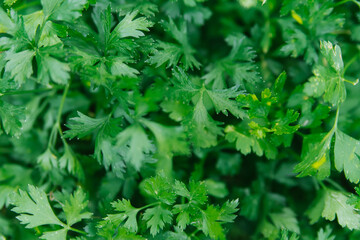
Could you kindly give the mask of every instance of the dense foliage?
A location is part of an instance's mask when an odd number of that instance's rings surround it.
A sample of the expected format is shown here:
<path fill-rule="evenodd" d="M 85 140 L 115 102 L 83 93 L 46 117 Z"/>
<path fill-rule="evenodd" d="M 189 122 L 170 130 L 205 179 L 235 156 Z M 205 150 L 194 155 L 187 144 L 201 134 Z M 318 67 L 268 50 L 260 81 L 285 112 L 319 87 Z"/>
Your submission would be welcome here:
<path fill-rule="evenodd" d="M 3 0 L 0 11 L 0 239 L 94 240 L 153 239 L 185 240 L 196 239 L 311 239 L 324 240 L 360 238 L 360 141 L 360 117 L 358 80 L 360 65 L 360 2 L 355 0 L 150 0 Z"/>

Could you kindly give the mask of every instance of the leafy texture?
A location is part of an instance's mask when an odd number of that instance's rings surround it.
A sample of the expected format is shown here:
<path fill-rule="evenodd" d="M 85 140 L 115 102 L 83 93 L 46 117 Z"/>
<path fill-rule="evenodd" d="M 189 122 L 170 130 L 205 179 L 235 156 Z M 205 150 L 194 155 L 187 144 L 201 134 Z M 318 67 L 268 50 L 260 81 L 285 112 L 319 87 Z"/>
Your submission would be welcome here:
<path fill-rule="evenodd" d="M 187 35 L 187 29 L 185 21 L 181 23 L 180 27 L 177 27 L 173 20 L 171 18 L 170 21 L 164 23 L 164 28 L 169 34 L 177 43 L 171 43 L 160 41 L 158 42 L 157 49 L 150 58 L 149 61 L 151 64 L 155 64 L 157 68 L 158 67 L 164 64 L 167 64 L 167 67 L 174 66 L 181 62 L 184 68 L 187 69 L 199 68 L 202 65 L 198 61 L 194 56 L 195 51 L 190 44 Z"/>
<path fill-rule="evenodd" d="M 348 197 L 342 193 L 337 191 L 330 190 L 326 190 L 319 193 L 316 201 L 312 205 L 308 211 L 308 215 L 312 223 L 317 222 L 321 216 L 328 220 L 333 221 L 336 217 L 339 224 L 343 227 L 347 227 L 350 229 L 360 229 L 360 218 L 358 214 L 354 210 L 354 206 L 347 204 Z"/>
<path fill-rule="evenodd" d="M 21 214 L 18 218 L 22 224 L 26 224 L 26 228 L 31 228 L 43 225 L 50 224 L 54 224 L 62 226 L 64 225 L 55 215 L 48 201 L 46 194 L 41 190 L 35 187 L 30 185 L 29 188 L 29 194 L 21 189 L 18 194 L 14 194 L 12 197 L 12 204 L 16 206 L 16 207 L 12 209 L 15 212 Z"/>
<path fill-rule="evenodd" d="M 238 200 L 228 201 L 220 207 L 216 207 L 212 205 L 207 205 L 208 200 L 204 182 L 197 182 L 191 181 L 188 188 L 183 182 L 176 180 L 174 185 L 171 184 L 169 179 L 164 176 L 164 174 L 160 174 L 148 179 L 143 184 L 142 189 L 150 197 L 156 201 L 150 204 L 140 208 L 133 207 L 129 201 L 125 199 L 111 203 L 118 213 L 109 215 L 105 220 L 108 224 L 112 224 L 116 226 L 120 224 L 130 231 L 137 233 L 140 219 L 137 218 L 139 211 L 145 210 L 141 219 L 146 223 L 147 228 L 152 236 L 156 236 L 163 229 L 171 223 L 176 216 L 178 229 L 185 230 L 189 224 L 201 230 L 204 234 L 216 239 L 224 239 L 224 229 L 220 223 L 231 223 L 236 217 L 237 208 L 239 203 Z M 180 204 L 175 204 L 175 200 L 179 197 L 186 198 L 186 203 Z"/>
<path fill-rule="evenodd" d="M 14 193 L 11 198 L 11 204 L 16 206 L 11 210 L 21 215 L 18 218 L 22 224 L 26 224 L 26 228 L 33 228 L 44 225 L 57 225 L 63 227 L 60 230 L 44 232 L 40 238 L 43 239 L 53 240 L 57 239 L 62 240 L 66 239 L 67 233 L 70 230 L 75 230 L 70 227 L 74 224 L 91 217 L 92 213 L 86 211 L 88 202 L 86 198 L 86 194 L 80 189 L 79 189 L 67 198 L 62 206 L 62 208 L 66 217 L 66 224 L 59 220 L 59 218 L 55 215 L 44 191 L 37 188 L 29 184 L 29 193 L 19 190 L 19 193 Z"/>
<path fill-rule="evenodd" d="M 247 45 L 245 36 L 241 35 L 232 35 L 226 38 L 226 43 L 232 47 L 232 49 L 228 56 L 224 58 L 219 61 L 213 66 L 209 66 L 210 71 L 203 77 L 206 83 L 211 83 L 212 87 L 216 89 L 222 89 L 229 85 L 239 85 L 245 88 L 245 81 L 251 85 L 259 81 L 259 79 L 256 65 L 253 62 L 255 57 L 255 53 L 250 46 Z"/>
<path fill-rule="evenodd" d="M 237 239 L 293 240 L 304 239 L 360 239 L 360 188 L 354 185 L 360 183 L 360 139 L 359 81 L 360 1 L 354 0 L 242 0 L 232 1 L 184 0 L 39 0 L 35 1 L 3 0 L 0 7 L 0 239 L 95 240 L 182 240 L 205 239 L 214 240 Z"/>

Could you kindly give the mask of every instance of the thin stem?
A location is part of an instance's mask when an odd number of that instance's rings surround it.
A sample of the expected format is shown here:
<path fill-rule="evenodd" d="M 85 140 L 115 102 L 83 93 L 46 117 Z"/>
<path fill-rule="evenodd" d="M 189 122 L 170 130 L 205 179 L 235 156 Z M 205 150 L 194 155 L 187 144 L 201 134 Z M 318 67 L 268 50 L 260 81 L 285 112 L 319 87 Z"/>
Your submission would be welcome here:
<path fill-rule="evenodd" d="M 334 123 L 332 130 L 333 131 L 335 131 L 337 128 L 338 121 L 339 117 L 340 107 L 339 105 L 336 112 L 336 115 Z"/>
<path fill-rule="evenodd" d="M 294 133 L 302 137 L 305 137 L 306 135 L 300 132 L 297 131 Z"/>
<path fill-rule="evenodd" d="M 40 5 L 40 1 L 32 1 L 29 3 L 27 3 L 20 6 L 14 9 L 17 11 L 18 11 L 31 7 L 38 5 Z"/>
<path fill-rule="evenodd" d="M 358 1 L 354 0 L 344 0 L 339 2 L 338 1 L 335 5 L 334 3 L 334 7 L 335 7 L 339 6 L 348 2 L 353 2 L 354 3 L 359 7 L 360 7 L 360 3 Z"/>
<path fill-rule="evenodd" d="M 57 125 L 55 124 L 52 128 L 49 138 L 48 145 L 47 147 L 49 148 L 47 149 L 51 149 L 51 146 L 54 146 L 56 142 L 57 134 L 58 130 L 57 132 Z"/>
<path fill-rule="evenodd" d="M 0 147 L 0 153 L 10 153 L 14 151 L 9 147 L 9 148 L 4 147 Z"/>
<path fill-rule="evenodd" d="M 58 128 L 58 131 L 62 140 L 64 144 L 64 145 L 68 145 L 67 144 L 64 138 L 63 132 L 61 126 L 61 120 L 62 112 L 66 98 L 70 85 L 70 83 L 68 83 L 65 87 L 61 101 L 59 108 L 57 117 L 56 124 Z"/>
<path fill-rule="evenodd" d="M 67 145 L 67 143 L 64 138 L 61 126 L 61 120 L 62 112 L 66 98 L 69 88 L 70 84 L 69 82 L 65 87 L 64 90 L 60 104 L 57 115 L 56 121 L 51 131 L 48 144 L 48 147 L 50 150 L 51 146 L 55 146 L 57 137 L 57 133 L 59 133 L 61 137 L 62 141 L 64 145 Z"/>
<path fill-rule="evenodd" d="M 10 92 L 0 93 L 0 96 L 9 95 L 20 95 L 25 94 L 40 93 L 50 91 L 56 90 L 62 88 L 59 86 L 55 86 L 57 87 L 50 88 L 36 89 L 30 90 L 26 90 L 16 91 Z"/>
<path fill-rule="evenodd" d="M 329 145 L 333 135 L 335 132 L 337 128 L 338 120 L 339 116 L 340 106 L 338 106 L 336 113 L 336 115 L 333 127 L 331 129 L 325 136 L 322 140 L 321 142 L 327 141 L 327 143 L 325 144 Z"/>
<path fill-rule="evenodd" d="M 358 84 L 359 82 L 359 78 L 358 80 L 357 78 L 355 82 L 347 80 L 348 79 L 344 79 L 344 81 L 353 85 L 354 86 Z"/>
<path fill-rule="evenodd" d="M 192 237 L 196 235 L 200 230 L 201 229 L 197 229 L 189 235 L 191 236 L 189 237 Z"/>
<path fill-rule="evenodd" d="M 344 75 L 347 70 L 350 66 L 351 65 L 356 61 L 359 56 L 359 54 L 354 55 L 348 62 L 347 60 L 347 62 L 344 67 L 344 68 L 343 72 L 342 77 L 344 77 Z"/>
<path fill-rule="evenodd" d="M 360 9 L 360 3 L 358 1 L 354 0 L 351 2 L 355 3 Z"/>
<path fill-rule="evenodd" d="M 328 189 L 327 188 L 323 182 L 322 181 L 318 181 L 319 185 L 324 189 Z"/>
<path fill-rule="evenodd" d="M 348 2 L 353 1 L 351 0 L 344 0 L 339 2 L 338 2 L 334 4 L 335 8 L 337 6 L 339 6 Z"/>
<path fill-rule="evenodd" d="M 340 185 L 331 179 L 330 178 L 323 180 L 329 183 L 334 186 L 334 187 L 340 191 L 344 192 L 346 190 L 342 187 L 340 186 L 342 185 Z"/>
<path fill-rule="evenodd" d="M 68 228 L 69 230 L 79 233 L 83 235 L 87 235 L 87 233 L 86 232 L 75 228 L 69 227 Z"/>
<path fill-rule="evenodd" d="M 153 206 L 158 205 L 161 203 L 159 202 L 155 202 L 144 206 L 140 208 L 139 207 L 139 211 Z"/>
<path fill-rule="evenodd" d="M 315 177 L 311 178 L 313 179 L 314 186 L 316 191 L 320 190 L 319 189 L 319 184 Z"/>

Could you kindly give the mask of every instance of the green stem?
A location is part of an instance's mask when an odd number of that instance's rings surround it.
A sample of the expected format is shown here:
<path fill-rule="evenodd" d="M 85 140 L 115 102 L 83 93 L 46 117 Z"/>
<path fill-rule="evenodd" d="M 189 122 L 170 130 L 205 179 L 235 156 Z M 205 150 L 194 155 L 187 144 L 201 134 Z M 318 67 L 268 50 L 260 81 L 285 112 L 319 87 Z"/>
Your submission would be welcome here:
<path fill-rule="evenodd" d="M 300 132 L 297 131 L 294 133 L 302 137 L 305 137 L 306 135 Z"/>
<path fill-rule="evenodd" d="M 200 230 L 201 229 L 196 229 L 196 230 L 192 232 L 189 236 L 190 236 L 190 238 L 196 235 Z"/>
<path fill-rule="evenodd" d="M 144 206 L 140 208 L 139 209 L 138 207 L 139 211 L 153 206 L 159 205 L 162 203 L 158 202 L 155 202 Z"/>
<path fill-rule="evenodd" d="M 55 124 L 52 128 L 49 138 L 48 144 L 47 148 L 49 149 L 56 144 L 57 132 L 58 132 L 57 129 L 57 125 Z"/>
<path fill-rule="evenodd" d="M 312 177 L 312 178 L 316 192 L 317 191 L 319 190 L 319 184 L 316 178 L 314 177 Z"/>
<path fill-rule="evenodd" d="M 355 3 L 360 9 L 360 3 L 358 1 L 354 0 L 351 2 Z"/>
<path fill-rule="evenodd" d="M 332 185 L 338 190 L 342 192 L 345 192 L 345 189 L 340 185 L 331 179 L 330 178 L 326 178 L 328 179 L 323 180 L 331 184 Z"/>
<path fill-rule="evenodd" d="M 57 118 L 56 123 L 58 130 L 59 133 L 62 140 L 64 144 L 64 145 L 68 145 L 67 144 L 64 138 L 63 132 L 61 126 L 61 120 L 62 112 L 66 98 L 70 85 L 70 83 L 68 83 L 65 88 L 63 94 L 59 108 Z"/>
<path fill-rule="evenodd" d="M 56 90 L 61 88 L 58 86 L 55 87 L 51 88 L 36 89 L 30 90 L 15 91 L 11 92 L 0 93 L 0 96 L 9 95 L 20 95 L 25 94 L 40 93 L 50 91 Z"/>
<path fill-rule="evenodd" d="M 336 131 L 338 122 L 340 109 L 340 105 L 339 105 L 336 112 L 336 115 L 334 123 L 332 130 L 335 131 Z"/>
<path fill-rule="evenodd" d="M 354 0 L 345 0 L 338 2 L 335 4 L 334 3 L 334 7 L 336 7 L 344 4 L 348 2 L 352 2 L 355 3 L 360 9 L 360 3 L 358 1 Z"/>
<path fill-rule="evenodd" d="M 336 113 L 336 115 L 333 127 L 331 129 L 324 137 L 321 142 L 327 141 L 326 145 L 330 145 L 330 142 L 334 134 L 337 129 L 338 120 L 339 116 L 340 106 L 338 106 Z"/>
<path fill-rule="evenodd" d="M 87 235 L 88 234 L 84 231 L 80 230 L 70 227 L 68 227 L 69 230 L 79 233 L 83 235 Z"/>
<path fill-rule="evenodd" d="M 64 138 L 61 126 L 61 120 L 62 112 L 66 98 L 69 89 L 70 83 L 69 83 L 65 86 L 64 90 L 60 104 L 57 115 L 56 121 L 51 131 L 48 144 L 48 148 L 51 148 L 51 146 L 55 146 L 58 132 L 61 137 L 62 141 L 64 145 L 67 145 L 67 143 Z"/>
<path fill-rule="evenodd" d="M 38 5 L 40 5 L 40 1 L 32 1 L 29 3 L 27 3 L 20 6 L 16 8 L 15 7 L 15 11 L 20 11 L 24 9 Z"/>
<path fill-rule="evenodd" d="M 346 79 L 344 79 L 344 81 L 349 83 L 353 85 L 354 86 L 358 84 L 359 83 L 359 79 L 355 79 L 357 80 L 354 82 L 350 81 Z"/>
<path fill-rule="evenodd" d="M 319 185 L 324 189 L 328 189 L 327 188 L 323 182 L 322 181 L 318 181 Z"/>
<path fill-rule="evenodd" d="M 342 77 L 344 77 L 345 73 L 350 66 L 351 65 L 356 61 L 359 56 L 359 54 L 354 55 L 349 61 L 348 60 L 344 67 L 343 74 L 342 72 Z"/>

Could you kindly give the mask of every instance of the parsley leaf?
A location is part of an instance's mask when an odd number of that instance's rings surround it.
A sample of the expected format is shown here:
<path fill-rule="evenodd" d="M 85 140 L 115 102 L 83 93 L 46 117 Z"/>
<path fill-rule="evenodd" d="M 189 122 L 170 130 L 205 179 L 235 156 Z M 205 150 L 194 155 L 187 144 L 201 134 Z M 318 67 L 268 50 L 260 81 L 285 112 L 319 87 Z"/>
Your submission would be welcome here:
<path fill-rule="evenodd" d="M 347 227 L 350 229 L 360 229 L 360 217 L 354 210 L 354 206 L 347 204 L 348 197 L 342 193 L 337 191 L 331 190 L 324 190 L 319 192 L 317 198 L 310 207 L 307 213 L 312 223 L 317 222 L 321 216 L 330 221 L 334 220 L 336 216 L 340 225 L 343 227 Z"/>
<path fill-rule="evenodd" d="M 4 130 L 6 134 L 10 134 L 14 136 L 19 136 L 21 133 L 21 129 L 23 124 L 22 122 L 25 118 L 25 112 L 23 108 L 21 107 L 15 106 L 0 99 L 0 119 L 2 123 L 2 127 Z M 1 135 L 2 131 L 0 128 L 0 133 Z"/>
<path fill-rule="evenodd" d="M 230 54 L 226 57 L 217 62 L 213 65 L 208 66 L 209 72 L 203 76 L 205 83 L 211 85 L 215 89 L 223 89 L 227 86 L 240 85 L 243 89 L 245 86 L 245 82 L 253 84 L 259 82 L 259 78 L 256 66 L 254 63 L 255 53 L 250 46 L 246 44 L 246 40 L 245 36 L 239 35 L 232 35 L 226 38 L 226 43 L 232 47 Z"/>
<path fill-rule="evenodd" d="M 63 223 L 54 213 L 50 205 L 47 197 L 44 191 L 29 184 L 29 193 L 19 189 L 19 193 L 14 193 L 11 197 L 11 204 L 16 206 L 11 210 L 21 215 L 17 217 L 22 224 L 26 224 L 26 228 L 33 228 L 44 225 L 56 225 L 61 226 L 61 229 L 53 231 L 45 231 L 40 238 L 50 240 L 54 239 L 65 240 L 69 230 L 78 232 L 81 231 L 70 227 L 79 222 L 83 219 L 87 219 L 91 217 L 92 213 L 86 211 L 88 202 L 86 198 L 86 194 L 80 189 L 74 192 L 74 194 L 69 196 L 68 200 L 65 200 L 64 204 L 62 204 L 62 208 L 65 214 L 67 224 Z"/>
<path fill-rule="evenodd" d="M 43 225 L 52 224 L 62 226 L 66 226 L 56 216 L 53 211 L 49 203 L 46 195 L 44 191 L 29 184 L 29 193 L 19 189 L 19 193 L 12 194 L 11 203 L 16 206 L 12 210 L 15 212 L 21 214 L 18 217 L 22 224 L 26 224 L 26 228 L 31 228 Z"/>
<path fill-rule="evenodd" d="M 144 213 L 143 218 L 147 223 L 147 227 L 150 228 L 150 232 L 153 236 L 157 234 L 160 230 L 164 228 L 165 224 L 167 224 L 171 223 L 172 219 L 172 215 L 171 211 L 168 210 L 161 207 L 162 206 L 156 206 L 158 207 L 150 208 L 146 209 Z"/>
<path fill-rule="evenodd" d="M 359 157 L 360 153 L 360 142 L 349 136 L 339 130 L 337 130 L 335 134 L 334 158 L 335 168 L 340 172 L 344 170 L 345 175 L 348 180 L 355 183 L 358 183 L 360 179 L 360 161 Z"/>
<path fill-rule="evenodd" d="M 156 48 L 159 50 L 154 51 L 153 55 L 149 58 L 149 63 L 153 64 L 157 67 L 167 63 L 167 67 L 173 67 L 177 66 L 178 62 L 181 62 L 184 69 L 186 70 L 195 68 L 199 69 L 201 65 L 198 61 L 194 56 L 195 51 L 190 44 L 187 37 L 187 31 L 186 22 L 182 22 L 178 28 L 170 17 L 169 22 L 164 22 L 163 25 L 165 30 L 172 38 L 176 40 L 178 44 L 158 41 Z"/>

